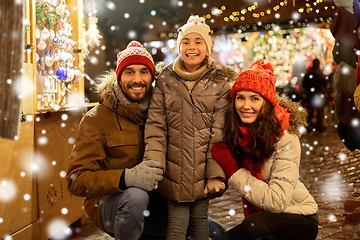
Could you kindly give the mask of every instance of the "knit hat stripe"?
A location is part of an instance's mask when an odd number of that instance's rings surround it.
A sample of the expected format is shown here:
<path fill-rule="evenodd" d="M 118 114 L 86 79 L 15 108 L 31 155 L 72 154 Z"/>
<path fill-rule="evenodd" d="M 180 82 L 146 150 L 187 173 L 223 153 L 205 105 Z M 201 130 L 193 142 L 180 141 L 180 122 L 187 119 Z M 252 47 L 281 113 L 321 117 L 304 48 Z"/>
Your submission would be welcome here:
<path fill-rule="evenodd" d="M 130 65 L 134 64 L 138 64 L 145 65 L 149 70 L 153 78 L 154 78 L 154 74 L 155 70 L 154 63 L 148 58 L 144 56 L 138 55 L 131 55 L 133 56 L 129 57 L 120 60 L 120 62 L 118 59 L 118 66 L 122 66 L 121 67 L 117 67 L 116 72 L 117 77 L 118 75 L 118 80 L 119 82 L 122 73 L 125 68 Z"/>
<path fill-rule="evenodd" d="M 126 49 L 118 53 L 117 58 L 117 64 L 116 73 L 118 82 L 120 82 L 121 75 L 124 69 L 129 65 L 136 64 L 145 65 L 149 69 L 153 79 L 154 79 L 155 71 L 154 63 L 153 59 L 151 55 L 142 45 L 142 44 L 136 41 L 131 41 L 128 45 Z"/>

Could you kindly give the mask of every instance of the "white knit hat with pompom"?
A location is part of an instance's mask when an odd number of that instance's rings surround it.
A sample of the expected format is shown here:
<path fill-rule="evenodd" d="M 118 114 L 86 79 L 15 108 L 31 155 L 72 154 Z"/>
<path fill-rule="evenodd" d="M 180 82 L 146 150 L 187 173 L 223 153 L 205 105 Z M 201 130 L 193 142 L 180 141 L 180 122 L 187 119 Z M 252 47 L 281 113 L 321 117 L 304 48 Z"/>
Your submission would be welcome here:
<path fill-rule="evenodd" d="M 209 52 L 210 55 L 212 46 L 211 39 L 212 31 L 209 26 L 205 23 L 205 19 L 196 15 L 192 15 L 194 16 L 190 16 L 186 24 L 185 24 L 177 30 L 178 32 L 177 45 L 179 50 L 180 45 L 181 41 L 187 34 L 192 33 L 196 33 L 200 34 L 205 41 L 207 46 L 208 54 Z"/>

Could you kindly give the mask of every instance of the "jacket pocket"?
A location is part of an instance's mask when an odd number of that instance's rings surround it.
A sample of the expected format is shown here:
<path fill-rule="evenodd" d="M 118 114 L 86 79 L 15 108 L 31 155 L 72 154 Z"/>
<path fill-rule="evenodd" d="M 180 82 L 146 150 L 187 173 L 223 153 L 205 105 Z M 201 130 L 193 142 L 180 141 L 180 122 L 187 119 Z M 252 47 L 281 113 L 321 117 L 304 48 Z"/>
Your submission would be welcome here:
<path fill-rule="evenodd" d="M 143 150 L 143 146 L 140 142 L 138 133 L 125 133 L 123 134 L 114 134 L 106 136 L 106 141 L 107 141 L 106 145 L 107 165 L 112 169 L 122 169 L 127 167 L 131 167 L 139 163 L 142 159 Z"/>
<path fill-rule="evenodd" d="M 128 146 L 137 145 L 139 142 L 138 135 L 137 131 L 136 133 L 114 134 L 106 136 L 107 145 L 110 147 L 124 146 Z"/>

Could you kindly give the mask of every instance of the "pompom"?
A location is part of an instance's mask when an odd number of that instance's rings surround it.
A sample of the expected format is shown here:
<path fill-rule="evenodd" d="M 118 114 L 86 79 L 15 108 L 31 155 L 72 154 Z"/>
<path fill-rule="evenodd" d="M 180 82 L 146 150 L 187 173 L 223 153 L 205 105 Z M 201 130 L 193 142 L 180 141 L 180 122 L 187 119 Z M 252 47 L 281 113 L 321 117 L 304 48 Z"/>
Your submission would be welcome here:
<path fill-rule="evenodd" d="M 194 15 L 190 16 L 187 22 L 187 23 L 194 22 L 201 22 L 201 20 L 203 24 L 204 23 L 204 19 L 200 17 L 197 15 Z"/>
<path fill-rule="evenodd" d="M 270 70 L 272 74 L 274 71 L 273 67 L 269 61 L 261 59 L 262 60 L 258 60 L 251 64 L 249 69 L 254 69 L 252 70 L 259 69 Z"/>
<path fill-rule="evenodd" d="M 132 47 L 138 47 L 143 48 L 142 44 L 137 41 L 132 41 L 128 44 L 127 48 Z"/>

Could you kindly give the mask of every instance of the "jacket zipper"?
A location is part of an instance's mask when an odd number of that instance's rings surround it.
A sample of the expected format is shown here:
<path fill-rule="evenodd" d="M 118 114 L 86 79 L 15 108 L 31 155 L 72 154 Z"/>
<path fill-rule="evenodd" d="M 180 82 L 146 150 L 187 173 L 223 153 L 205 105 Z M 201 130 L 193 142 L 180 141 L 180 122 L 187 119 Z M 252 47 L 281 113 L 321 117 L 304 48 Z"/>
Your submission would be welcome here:
<path fill-rule="evenodd" d="M 192 90 L 195 88 L 199 81 L 201 81 L 200 79 L 205 75 L 213 69 L 210 68 L 207 72 L 200 76 L 199 80 L 198 79 L 194 85 L 190 91 L 189 89 L 189 92 L 190 98 L 193 104 L 194 104 L 193 98 L 192 95 Z M 183 84 L 185 85 L 184 82 Z"/>
<path fill-rule="evenodd" d="M 196 82 L 192 88 L 192 89 L 188 91 L 190 98 L 192 102 L 193 105 L 194 103 L 194 101 L 192 95 L 192 91 L 195 87 L 202 77 L 212 70 L 212 68 L 209 69 L 209 70 L 202 75 L 200 77 L 198 81 L 196 81 Z M 177 79 L 178 76 L 170 69 L 167 69 L 170 73 L 172 75 Z M 181 82 L 185 87 L 186 88 L 187 88 L 185 84 L 181 81 L 178 82 Z"/>
<path fill-rule="evenodd" d="M 189 90 L 189 95 L 192 102 L 194 105 L 194 103 L 191 90 Z"/>

